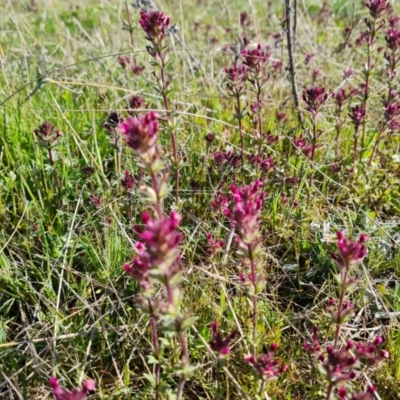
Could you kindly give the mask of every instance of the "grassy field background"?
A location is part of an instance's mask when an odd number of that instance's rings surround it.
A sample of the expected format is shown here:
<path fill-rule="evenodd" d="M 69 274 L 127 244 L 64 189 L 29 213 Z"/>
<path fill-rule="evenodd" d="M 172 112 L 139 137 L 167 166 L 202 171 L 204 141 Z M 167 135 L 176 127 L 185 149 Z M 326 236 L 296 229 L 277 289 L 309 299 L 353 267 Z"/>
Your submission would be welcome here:
<path fill-rule="evenodd" d="M 398 314 L 400 310 L 399 259 L 399 140 L 396 134 L 382 141 L 369 164 L 373 144 L 383 117 L 382 98 L 387 91 L 383 51 L 376 53 L 376 74 L 372 76 L 366 132 L 367 144 L 354 169 L 351 160 L 353 129 L 346 104 L 337 153 L 335 106 L 330 97 L 318 117 L 319 141 L 314 163 L 291 148 L 294 136 L 310 134 L 311 124 L 303 101 L 300 106 L 306 123 L 298 125 L 288 70 L 284 8 L 280 0 L 156 0 L 155 7 L 170 16 L 174 28 L 169 36 L 170 54 L 171 100 L 181 161 L 179 205 L 171 194 L 165 202 L 165 210 L 177 209 L 183 217 L 184 306 L 199 318 L 188 334 L 191 363 L 198 368 L 186 383 L 185 399 L 217 399 L 213 367 L 215 358 L 209 347 L 211 323 L 217 319 L 226 332 L 240 330 L 224 372 L 225 398 L 254 398 L 254 379 L 242 357 L 249 352 L 250 305 L 240 292 L 238 260 L 234 249 L 209 257 L 206 232 L 226 241 L 230 231 L 229 222 L 210 206 L 219 189 L 228 194 L 230 184 L 246 184 L 261 176 L 259 171 L 247 162 L 242 166 L 216 165 L 213 155 L 217 150 L 239 150 L 233 99 L 228 95 L 223 68 L 231 66 L 246 41 L 249 47 L 257 43 L 270 46 L 269 78 L 264 95 L 263 128 L 282 140 L 263 149 L 277 163 L 265 180 L 266 201 L 262 217 L 263 245 L 266 250 L 267 288 L 259 298 L 258 349 L 272 342 L 280 343 L 279 358 L 288 365 L 288 372 L 267 385 L 270 399 L 295 399 L 324 398 L 309 379 L 309 357 L 301 350 L 315 323 L 324 326 L 323 304 L 336 293 L 329 252 L 335 249 L 335 232 L 342 229 L 357 237 L 363 231 L 370 236 L 368 258 L 356 273 L 361 281 L 351 298 L 357 305 L 355 315 L 344 329 L 343 340 L 384 336 L 391 360 L 365 373 L 376 386 L 381 399 L 399 399 L 400 379 Z M 22 1 L 0 1 L 0 194 L 0 397 L 7 399 L 49 399 L 48 377 L 57 375 L 66 386 L 75 386 L 89 375 L 99 384 L 94 399 L 151 399 L 155 397 L 144 373 L 151 374 L 151 341 L 147 318 L 135 309 L 133 299 L 137 286 L 123 271 L 122 265 L 133 257 L 134 228 L 148 204 L 137 186 L 128 194 L 119 183 L 127 169 L 144 181 L 131 150 L 122 144 L 116 149 L 103 125 L 112 110 L 125 117 L 129 96 L 140 94 L 149 108 L 163 113 L 163 101 L 157 90 L 144 33 L 139 27 L 139 10 L 128 4 L 133 25 L 132 42 L 128 31 L 122 29 L 127 20 L 126 4 L 120 0 Z M 299 93 L 316 83 L 331 92 L 360 85 L 366 57 L 365 45 L 355 45 L 369 11 L 358 1 L 329 0 L 324 8 L 320 1 L 299 1 L 295 55 Z M 52 162 L 33 131 L 44 121 L 51 121 L 62 133 L 54 149 Z M 174 338 L 165 337 L 164 372 L 172 393 L 178 379 L 168 372 L 179 360 L 180 349 Z M 248 116 L 244 120 L 246 155 L 253 152 L 253 128 Z M 118 55 L 129 56 L 135 65 L 146 69 L 139 75 L 119 66 Z M 168 131 L 160 129 L 164 160 L 172 165 Z M 348 47 L 341 48 L 345 27 L 353 28 Z M 285 120 L 278 123 L 275 111 L 286 112 Z M 343 169 L 333 173 L 332 166 L 343 161 Z M 217 137 L 211 144 L 204 139 L 209 132 Z M 400 12 L 399 6 L 393 2 L 393 15 Z M 376 47 L 385 46 L 383 33 Z M 249 91 L 247 100 L 250 104 L 255 95 Z M 314 174 L 313 186 L 309 187 L 310 172 Z M 305 54 L 315 55 L 307 65 Z M 283 61 L 280 71 L 272 63 Z M 61 183 L 57 188 L 54 169 Z M 352 68 L 351 78 L 343 73 Z"/>

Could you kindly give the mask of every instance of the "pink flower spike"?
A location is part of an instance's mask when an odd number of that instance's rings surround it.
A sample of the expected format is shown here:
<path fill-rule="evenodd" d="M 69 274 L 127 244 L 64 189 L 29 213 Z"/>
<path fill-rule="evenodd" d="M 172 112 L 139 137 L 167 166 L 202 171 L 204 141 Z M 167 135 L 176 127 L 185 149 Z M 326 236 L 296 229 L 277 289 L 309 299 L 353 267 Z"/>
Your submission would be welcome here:
<path fill-rule="evenodd" d="M 212 330 L 212 338 L 209 344 L 210 344 L 211 349 L 217 353 L 219 355 L 226 355 L 230 353 L 230 348 L 229 346 L 232 340 L 236 337 L 237 333 L 235 330 L 224 338 L 222 336 L 218 329 L 218 325 L 217 320 L 210 325 L 210 326 Z"/>
<path fill-rule="evenodd" d="M 158 45 L 166 38 L 168 31 L 170 23 L 170 18 L 168 17 L 162 12 L 156 10 L 148 12 L 141 11 L 141 15 L 140 24 L 145 33 L 147 34 L 146 39 Z"/>
<path fill-rule="evenodd" d="M 85 392 L 90 392 L 95 390 L 96 388 L 96 383 L 93 379 L 89 379 L 85 381 L 83 385 L 83 390 L 87 391 Z"/>
<path fill-rule="evenodd" d="M 52 393 L 55 400 L 82 400 L 86 399 L 87 393 L 92 391 L 96 389 L 96 384 L 94 380 L 90 379 L 84 382 L 81 389 L 74 388 L 71 392 L 58 384 L 58 379 L 54 377 L 49 379 L 49 383 L 52 388 Z"/>
<path fill-rule="evenodd" d="M 368 237 L 365 233 L 361 235 L 358 241 L 353 242 L 349 238 L 345 237 L 342 232 L 338 232 L 337 235 L 338 240 L 337 245 L 340 253 L 332 253 L 331 256 L 333 260 L 337 263 L 339 267 L 348 269 L 352 269 L 361 263 L 367 254 L 367 249 L 365 243 L 368 239 Z"/>

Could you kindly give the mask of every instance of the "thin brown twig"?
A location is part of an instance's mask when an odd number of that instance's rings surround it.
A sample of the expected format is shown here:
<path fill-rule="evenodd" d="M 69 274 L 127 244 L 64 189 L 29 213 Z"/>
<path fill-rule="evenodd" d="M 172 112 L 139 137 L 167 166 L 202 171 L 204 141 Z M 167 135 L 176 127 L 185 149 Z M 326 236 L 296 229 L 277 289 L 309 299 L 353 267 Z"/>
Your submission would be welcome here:
<path fill-rule="evenodd" d="M 292 89 L 292 93 L 295 105 L 297 111 L 299 124 L 303 124 L 303 116 L 300 110 L 299 102 L 299 98 L 296 79 L 295 63 L 294 56 L 294 51 L 295 33 L 291 23 L 291 5 L 290 0 L 285 0 L 285 9 L 286 25 L 287 41 L 289 64 L 289 69 Z M 297 19 L 297 10 L 294 11 L 295 19 Z M 293 27 L 297 27 L 297 21 L 294 21 Z M 295 7 L 297 7 L 297 0 L 295 3 Z"/>

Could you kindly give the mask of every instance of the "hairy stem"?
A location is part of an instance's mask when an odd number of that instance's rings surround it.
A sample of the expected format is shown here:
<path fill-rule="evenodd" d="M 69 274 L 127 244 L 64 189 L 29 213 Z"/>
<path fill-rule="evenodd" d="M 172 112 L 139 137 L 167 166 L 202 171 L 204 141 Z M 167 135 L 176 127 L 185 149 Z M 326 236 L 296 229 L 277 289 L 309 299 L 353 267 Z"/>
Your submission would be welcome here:
<path fill-rule="evenodd" d="M 326 400 L 330 400 L 331 398 L 332 393 L 333 389 L 333 387 L 334 387 L 332 383 L 331 382 L 328 388 L 326 399 Z"/>
<path fill-rule="evenodd" d="M 258 132 L 259 144 L 258 157 L 262 156 L 261 155 L 262 147 L 262 141 L 263 133 L 262 129 L 261 108 L 261 92 L 262 90 L 260 82 L 257 79 L 257 86 L 256 84 L 257 90 L 257 95 L 256 100 L 258 108 L 257 111 L 257 124 Z"/>
<path fill-rule="evenodd" d="M 313 136 L 311 154 L 311 166 L 313 169 L 315 157 L 315 150 L 317 142 L 317 131 L 316 120 L 316 116 L 313 116 L 312 120 L 313 130 Z M 310 198 L 311 189 L 313 182 L 313 177 L 314 173 L 312 168 L 312 170 L 309 177 L 309 189 L 307 199 L 307 204 L 309 204 Z"/>
<path fill-rule="evenodd" d="M 61 183 L 57 172 L 55 166 L 55 162 L 53 153 L 50 147 L 48 149 L 49 160 L 53 170 L 53 174 L 56 185 L 59 194 L 61 191 Z"/>
<path fill-rule="evenodd" d="M 183 367 L 187 367 L 189 360 L 189 356 L 187 343 L 186 336 L 184 332 L 179 332 L 179 339 L 181 344 L 182 350 L 181 362 Z M 179 383 L 177 396 L 177 400 L 181 400 L 182 399 L 183 391 L 186 380 L 186 374 L 187 373 L 183 372 L 180 379 Z"/>
<path fill-rule="evenodd" d="M 240 98 L 240 93 L 238 92 L 236 92 L 236 99 L 237 103 L 236 107 L 236 111 L 238 122 L 238 128 L 240 135 L 241 150 L 242 162 L 242 166 L 244 161 L 244 159 L 243 161 L 244 153 L 244 142 L 242 126 L 242 114 Z"/>
<path fill-rule="evenodd" d="M 258 313 L 257 304 L 257 295 L 255 294 L 252 297 L 252 303 L 253 307 L 252 314 L 252 333 L 253 351 L 253 355 L 256 356 L 256 351 L 257 321 L 257 311 Z M 254 290 L 254 292 L 256 292 L 256 270 L 252 249 L 251 244 L 248 244 L 248 250 L 251 270 L 250 271 L 250 278 L 253 284 Z"/>
<path fill-rule="evenodd" d="M 173 154 L 175 173 L 175 200 L 177 206 L 179 202 L 179 164 L 177 148 L 177 141 L 175 133 L 173 130 L 173 123 L 169 101 L 168 97 L 166 93 L 168 85 L 166 77 L 166 68 L 165 55 L 158 49 L 157 54 L 160 61 L 160 67 L 161 89 L 161 93 L 163 100 L 164 106 L 169 124 L 171 131 L 171 141 Z"/>
<path fill-rule="evenodd" d="M 152 187 L 156 195 L 156 210 L 158 219 L 161 219 L 163 214 L 162 210 L 162 206 L 159 193 L 159 188 L 156 176 L 154 172 L 152 171 L 151 170 L 150 175 L 151 175 Z"/>
<path fill-rule="evenodd" d="M 152 339 L 154 358 L 158 361 L 156 362 L 154 371 L 156 386 L 156 397 L 158 400 L 159 396 L 159 395 L 158 391 L 160 383 L 160 373 L 161 371 L 159 361 L 159 346 L 158 339 L 157 324 L 156 317 L 153 315 L 150 316 L 150 322 L 152 335 Z M 149 301 L 149 307 L 151 307 L 151 302 L 149 298 L 148 303 Z"/>
<path fill-rule="evenodd" d="M 341 327 L 341 319 L 343 304 L 345 296 L 346 291 L 345 286 L 347 281 L 348 275 L 348 269 L 346 269 L 342 277 L 340 290 L 340 294 L 338 306 L 335 335 L 334 342 L 334 347 L 336 347 L 338 343 L 340 335 Z"/>

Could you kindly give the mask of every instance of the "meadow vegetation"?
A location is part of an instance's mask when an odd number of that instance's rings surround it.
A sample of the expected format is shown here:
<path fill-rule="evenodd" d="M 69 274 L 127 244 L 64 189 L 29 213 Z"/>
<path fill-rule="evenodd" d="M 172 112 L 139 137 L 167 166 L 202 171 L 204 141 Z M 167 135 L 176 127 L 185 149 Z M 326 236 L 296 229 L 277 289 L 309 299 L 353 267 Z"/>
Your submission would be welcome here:
<path fill-rule="evenodd" d="M 400 171 L 400 5 L 394 0 L 263 1 L 219 0 L 92 1 L 26 0 L 2 3 L 0 51 L 0 396 L 5 399 L 193 399 L 398 399 L 400 390 L 400 255 L 399 251 Z"/>

